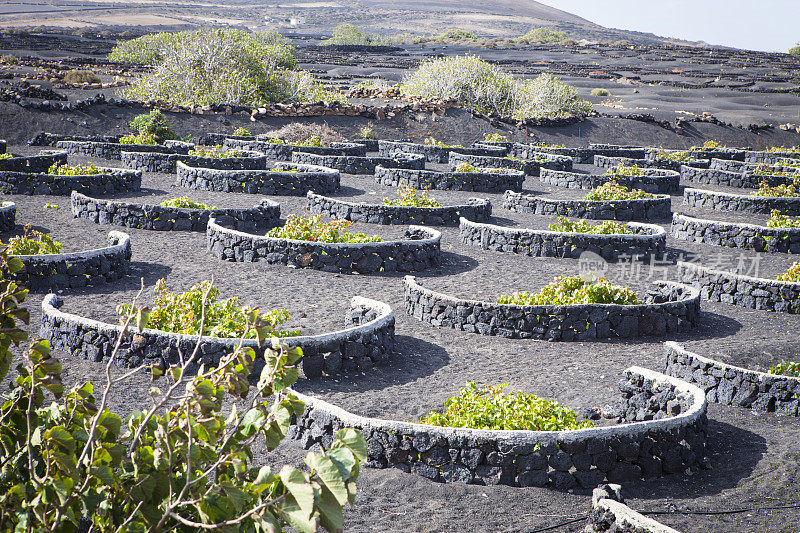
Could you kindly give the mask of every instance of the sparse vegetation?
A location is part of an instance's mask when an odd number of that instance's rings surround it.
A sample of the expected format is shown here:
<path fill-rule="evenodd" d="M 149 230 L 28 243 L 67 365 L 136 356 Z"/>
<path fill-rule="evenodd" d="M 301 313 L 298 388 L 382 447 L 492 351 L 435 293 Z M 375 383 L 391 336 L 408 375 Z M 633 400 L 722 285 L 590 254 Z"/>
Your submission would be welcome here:
<path fill-rule="evenodd" d="M 339 24 L 334 30 L 331 38 L 325 40 L 320 43 L 322 45 L 340 45 L 363 46 L 392 46 L 394 43 L 390 40 L 378 34 L 366 32 L 350 24 Z"/>
<path fill-rule="evenodd" d="M 323 144 L 327 145 L 333 142 L 344 142 L 345 138 L 327 124 L 292 122 L 280 128 L 267 132 L 266 136 L 270 137 L 269 142 L 281 144 L 300 144 L 312 137 L 318 137 Z"/>
<path fill-rule="evenodd" d="M 524 35 L 518 38 L 518 41 L 529 43 L 537 43 L 542 44 L 557 43 L 568 39 L 568 35 L 564 32 L 544 27 L 539 27 L 531 30 Z"/>
<path fill-rule="evenodd" d="M 445 33 L 435 36 L 434 39 L 438 41 L 461 41 L 465 40 L 472 41 L 476 41 L 478 38 L 473 32 L 465 30 L 459 29 L 448 29 Z"/>
<path fill-rule="evenodd" d="M 800 177 L 797 171 L 791 171 L 777 170 L 774 166 L 764 163 L 762 163 L 752 170 L 752 175 L 767 176 L 774 176 L 781 177 L 796 178 Z"/>
<path fill-rule="evenodd" d="M 512 117 L 518 119 L 537 117 L 560 117 L 587 114 L 591 109 L 591 104 L 581 99 L 574 88 L 547 74 L 543 74 L 531 80 L 515 80 L 512 75 L 472 55 L 465 55 L 426 60 L 417 70 L 403 77 L 401 88 L 404 94 L 433 99 L 455 99 L 463 106 L 485 113 Z"/>
<path fill-rule="evenodd" d="M 150 133 L 143 132 L 136 134 L 128 134 L 120 137 L 119 142 L 120 144 L 139 145 L 155 145 L 159 144 L 158 139 L 155 135 Z"/>
<path fill-rule="evenodd" d="M 609 90 L 602 88 L 595 88 L 590 91 L 591 96 L 603 97 L 607 97 L 611 94 Z"/>
<path fill-rule="evenodd" d="M 88 175 L 95 175 L 103 173 L 104 171 L 93 164 L 83 165 L 80 164 L 76 165 L 61 164 L 55 163 L 48 169 L 48 174 L 53 175 L 71 176 Z"/>
<path fill-rule="evenodd" d="M 779 275 L 776 279 L 779 281 L 789 282 L 800 283 L 800 262 L 794 262 L 792 266 L 784 273 Z"/>
<path fill-rule="evenodd" d="M 88 70 L 70 70 L 64 74 L 62 81 L 66 84 L 72 85 L 91 84 L 96 84 L 102 82 L 99 76 L 93 72 Z"/>
<path fill-rule="evenodd" d="M 632 165 L 628 166 L 623 163 L 619 163 L 616 167 L 610 168 L 606 170 L 605 175 L 635 176 L 643 176 L 645 171 L 636 165 Z"/>
<path fill-rule="evenodd" d="M 383 198 L 383 205 L 392 206 L 423 207 L 441 207 L 442 205 L 439 201 L 429 195 L 428 191 L 418 191 L 412 187 L 406 186 L 400 186 L 397 191 L 398 199 Z"/>
<path fill-rule="evenodd" d="M 368 126 L 363 126 L 359 131 L 359 137 L 357 138 L 373 140 L 377 139 L 377 136 L 372 127 Z"/>
<path fill-rule="evenodd" d="M 252 137 L 252 133 L 248 130 L 243 127 L 237 127 L 233 132 L 234 137 L 235 136 L 248 137 Z"/>
<path fill-rule="evenodd" d="M 453 172 L 458 173 L 479 173 L 477 172 L 486 173 L 499 174 L 504 173 L 510 169 L 506 168 L 480 168 L 473 165 L 467 162 L 462 162 L 457 164 L 454 168 Z"/>
<path fill-rule="evenodd" d="M 788 53 L 796 57 L 800 57 L 800 43 L 788 49 Z"/>
<path fill-rule="evenodd" d="M 798 179 L 793 184 L 782 184 L 775 186 L 770 186 L 767 182 L 763 182 L 760 184 L 760 188 L 750 193 L 751 196 L 762 197 L 800 197 L 800 192 L 798 189 Z"/>
<path fill-rule="evenodd" d="M 289 214 L 283 227 L 272 228 L 266 235 L 270 237 L 327 243 L 354 243 L 383 242 L 378 235 L 371 236 L 361 233 L 351 233 L 345 229 L 352 225 L 351 221 L 339 219 L 328 222 L 322 222 L 321 215 L 313 216 L 301 216 Z"/>
<path fill-rule="evenodd" d="M 428 137 L 424 139 L 423 144 L 427 146 L 433 146 L 443 148 L 464 148 L 464 145 L 450 145 L 441 141 L 440 141 L 433 137 Z"/>
<path fill-rule="evenodd" d="M 14 236 L 5 245 L 0 241 L 0 246 L 7 246 L 9 251 L 13 255 L 49 255 L 61 253 L 62 243 L 54 240 L 49 236 L 32 228 L 33 227 L 29 224 L 24 227 L 24 231 L 22 235 Z"/>
<path fill-rule="evenodd" d="M 574 221 L 567 217 L 558 217 L 558 222 L 549 225 L 549 229 L 553 231 L 592 234 L 634 234 L 634 232 L 629 226 L 613 221 L 606 221 L 596 224 L 590 224 L 584 219 Z"/>
<path fill-rule="evenodd" d="M 3 153 L 1 154 L 0 155 L 0 160 L 6 159 L 10 159 L 15 156 L 9 153 Z"/>
<path fill-rule="evenodd" d="M 488 134 L 488 133 L 484 135 L 483 142 L 490 143 L 506 143 L 510 142 L 508 137 L 498 133 L 494 133 Z"/>
<path fill-rule="evenodd" d="M 784 375 L 792 377 L 800 377 L 800 362 L 792 362 L 783 362 L 777 365 L 770 368 L 769 373 L 777 375 Z M 798 56 L 800 56 L 800 50 L 798 50 Z"/>
<path fill-rule="evenodd" d="M 233 150 L 223 151 L 223 147 L 219 145 L 214 146 L 197 146 L 191 149 L 187 153 L 187 155 L 206 158 L 230 158 L 243 157 L 244 155 L 240 150 Z"/>
<path fill-rule="evenodd" d="M 655 195 L 638 189 L 629 189 L 612 180 L 598 187 L 591 190 L 583 199 L 589 201 L 617 201 L 655 198 Z"/>
<path fill-rule="evenodd" d="M 467 385 L 459 390 L 457 395 L 445 400 L 445 412 L 433 412 L 420 418 L 421 423 L 435 426 L 468 428 L 490 430 L 565 431 L 593 427 L 593 422 L 586 420 L 578 422 L 576 413 L 571 409 L 562 406 L 554 400 L 546 400 L 535 395 L 524 393 L 518 390 L 507 390 L 507 383 L 496 386 L 487 385 L 479 387 L 471 380 Z"/>
<path fill-rule="evenodd" d="M 800 228 L 800 219 L 794 219 L 786 215 L 781 214 L 780 210 L 772 210 L 770 217 L 767 222 L 767 227 L 772 228 Z"/>
<path fill-rule="evenodd" d="M 637 305 L 642 303 L 637 295 L 629 288 L 615 285 L 605 277 L 592 281 L 578 275 L 567 277 L 559 277 L 543 288 L 536 294 L 530 294 L 526 292 L 516 292 L 511 295 L 504 295 L 497 299 L 497 303 L 519 305 L 563 305 L 586 304 L 604 304 Z"/>
<path fill-rule="evenodd" d="M 188 197 L 184 196 L 182 197 L 178 197 L 171 199 L 165 200 L 160 203 L 160 206 L 165 207 L 194 209 L 211 210 L 216 209 L 216 207 L 212 205 L 208 205 L 200 202 L 194 202 Z"/>

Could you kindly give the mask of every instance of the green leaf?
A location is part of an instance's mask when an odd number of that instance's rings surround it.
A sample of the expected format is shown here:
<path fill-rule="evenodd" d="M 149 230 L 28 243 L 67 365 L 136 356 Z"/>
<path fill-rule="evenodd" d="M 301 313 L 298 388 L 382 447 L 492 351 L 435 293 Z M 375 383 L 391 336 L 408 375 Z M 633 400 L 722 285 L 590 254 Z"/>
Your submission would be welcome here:
<path fill-rule="evenodd" d="M 271 469 L 269 465 L 265 465 L 260 468 L 256 477 L 253 483 L 257 485 L 268 484 L 272 482 L 274 478 L 274 474 L 273 474 Z"/>
<path fill-rule="evenodd" d="M 322 488 L 318 508 L 320 515 L 320 523 L 324 529 L 332 533 L 336 533 L 343 530 L 344 523 L 342 505 L 334 495 L 328 490 L 327 486 Z"/>
<path fill-rule="evenodd" d="M 242 510 L 248 502 L 249 498 L 247 493 L 239 488 L 229 483 L 222 483 L 221 485 L 228 498 L 238 513 L 241 513 Z"/>
<path fill-rule="evenodd" d="M 335 440 L 339 441 L 344 446 L 351 450 L 354 455 L 361 461 L 366 460 L 367 456 L 367 452 L 366 441 L 361 431 L 351 428 L 345 428 L 338 430 L 335 434 Z"/>
<path fill-rule="evenodd" d="M 98 424 L 104 427 L 115 436 L 119 435 L 122 423 L 121 418 L 117 415 L 109 411 L 105 411 L 99 415 L 100 417 Z"/>
<path fill-rule="evenodd" d="M 337 465 L 329 458 L 309 451 L 304 461 L 322 481 L 331 493 L 341 507 L 348 501 L 348 494 L 343 480 L 343 476 Z M 349 470 L 346 475 L 349 477 Z"/>
<path fill-rule="evenodd" d="M 307 474 L 286 464 L 282 469 L 279 474 L 281 481 L 286 488 L 288 492 L 292 495 L 298 506 L 305 514 L 309 519 L 314 511 L 315 496 L 313 487 L 309 482 Z"/>

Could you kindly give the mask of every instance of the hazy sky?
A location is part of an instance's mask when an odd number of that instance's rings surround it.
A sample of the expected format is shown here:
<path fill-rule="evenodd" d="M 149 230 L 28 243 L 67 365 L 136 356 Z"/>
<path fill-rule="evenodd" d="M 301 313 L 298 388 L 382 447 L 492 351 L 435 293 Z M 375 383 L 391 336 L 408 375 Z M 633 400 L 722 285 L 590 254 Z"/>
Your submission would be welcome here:
<path fill-rule="evenodd" d="M 800 40 L 800 0 L 537 0 L 543 3 L 574 14 L 603 26 L 654 33 L 658 35 L 693 40 L 702 40 L 709 43 L 756 50 L 775 51 L 785 51 Z"/>

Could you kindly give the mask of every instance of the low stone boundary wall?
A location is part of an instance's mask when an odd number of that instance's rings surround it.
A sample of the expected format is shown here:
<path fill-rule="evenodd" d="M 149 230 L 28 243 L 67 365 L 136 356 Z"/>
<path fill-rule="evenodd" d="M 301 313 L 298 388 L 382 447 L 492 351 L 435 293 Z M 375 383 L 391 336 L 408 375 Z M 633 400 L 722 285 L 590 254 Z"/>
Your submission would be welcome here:
<path fill-rule="evenodd" d="M 306 405 L 305 411 L 290 429 L 289 436 L 308 448 L 316 444 L 329 445 L 338 429 L 345 427 L 360 429 L 367 440 L 368 457 L 365 465 L 374 468 L 394 467 L 439 482 L 457 482 L 482 485 L 551 486 L 558 490 L 567 490 L 574 487 L 593 488 L 606 480 L 624 482 L 676 473 L 683 474 L 687 468 L 696 469 L 705 464 L 707 405 L 702 391 L 694 385 L 647 369 L 632 367 L 625 370 L 619 384 L 622 396 L 621 409 L 625 414 L 624 423 L 614 426 L 555 432 L 511 430 L 507 431 L 441 427 L 408 422 L 386 420 L 355 415 L 327 402 L 306 395 L 295 393 Z"/>
<path fill-rule="evenodd" d="M 508 190 L 521 190 L 526 175 L 521 171 L 509 169 L 502 172 L 442 172 L 430 170 L 416 170 L 378 167 L 375 170 L 375 180 L 379 184 L 395 187 L 402 185 L 420 189 L 456 190 L 478 192 L 497 193 Z"/>
<path fill-rule="evenodd" d="M 507 153 L 507 149 L 501 146 L 482 145 L 469 147 L 441 146 L 428 145 L 401 141 L 392 141 L 378 140 L 380 156 L 390 156 L 396 152 L 419 154 L 424 155 L 427 161 L 444 164 L 449 162 L 449 153 L 455 153 L 482 156 L 504 157 Z"/>
<path fill-rule="evenodd" d="M 349 202 L 335 198 L 326 197 L 309 191 L 307 195 L 308 202 L 307 207 L 308 211 L 314 215 L 322 214 L 332 218 L 344 219 L 356 222 L 363 222 L 377 224 L 412 224 L 436 226 L 445 225 L 457 225 L 461 217 L 477 221 L 485 221 L 491 217 L 492 205 L 488 199 L 472 198 L 468 199 L 466 204 L 437 207 L 393 206 Z"/>
<path fill-rule="evenodd" d="M 727 159 L 745 162 L 745 151 L 740 149 L 728 148 L 700 148 L 692 150 L 688 150 L 688 154 L 695 159 L 705 159 L 710 160 L 715 158 L 723 160 Z"/>
<path fill-rule="evenodd" d="M 332 193 L 340 188 L 340 173 L 336 170 L 318 166 L 289 163 L 277 163 L 275 168 L 288 170 L 296 168 L 297 172 L 288 171 L 282 172 L 273 169 L 261 170 L 222 170 L 189 166 L 182 162 L 176 162 L 177 186 L 200 190 L 226 192 L 239 192 L 253 194 L 293 196 L 303 196 L 310 190 L 322 193 Z"/>
<path fill-rule="evenodd" d="M 190 166 L 223 170 L 237 170 L 266 169 L 269 159 L 259 152 L 244 152 L 243 157 L 217 158 L 193 156 L 184 154 L 176 154 L 153 152 L 135 152 L 121 151 L 121 157 L 122 165 L 126 168 L 148 172 L 169 173 L 174 174 L 176 170 L 176 162 L 180 161 Z"/>
<path fill-rule="evenodd" d="M 671 214 L 671 198 L 666 195 L 660 195 L 654 198 L 619 201 L 598 201 L 550 199 L 527 194 L 510 191 L 506 191 L 503 200 L 503 207 L 511 211 L 537 214 L 542 215 L 554 215 L 588 219 L 630 221 L 630 220 L 653 221 L 669 219 Z"/>
<path fill-rule="evenodd" d="M 681 533 L 674 529 L 663 525 L 637 512 L 626 505 L 621 493 L 621 486 L 617 484 L 605 484 L 594 489 L 592 496 L 592 509 L 589 515 L 589 522 L 583 533 Z"/>
<path fill-rule="evenodd" d="M 613 180 L 625 187 L 639 189 L 652 193 L 667 194 L 679 190 L 680 177 L 677 172 L 659 169 L 643 169 L 644 175 L 640 176 L 616 175 L 597 175 L 542 169 L 538 177 L 541 182 L 556 186 L 575 189 L 593 189 Z"/>
<path fill-rule="evenodd" d="M 595 155 L 593 161 L 594 166 L 601 168 L 615 168 L 620 165 L 627 166 L 637 166 L 641 168 L 654 168 L 679 172 L 682 165 L 698 168 L 707 168 L 709 164 L 707 160 L 694 160 L 683 163 L 664 158 L 655 157 L 651 158 L 646 157 L 642 158 L 615 157 L 599 155 Z"/>
<path fill-rule="evenodd" d="M 756 164 L 733 160 L 711 159 L 708 169 L 721 170 L 732 172 L 742 172 L 743 170 L 747 170 L 755 168 L 759 165 Z"/>
<path fill-rule="evenodd" d="M 755 151 L 746 151 L 744 157 L 744 162 L 748 163 L 759 164 L 763 163 L 770 164 L 774 164 L 783 159 L 800 159 L 800 152 L 795 151 L 777 152 Z"/>
<path fill-rule="evenodd" d="M 34 292 L 40 292 L 46 290 L 52 291 L 113 282 L 127 275 L 130 267 L 131 243 L 129 234 L 112 230 L 108 235 L 108 247 L 77 252 L 43 255 L 18 255 L 25 268 L 12 276 L 17 282 Z"/>
<path fill-rule="evenodd" d="M 791 216 L 800 216 L 800 197 L 765 197 L 745 195 L 693 188 L 685 188 L 683 204 L 692 207 L 721 210 L 769 214 L 773 210 L 777 209 L 783 214 Z"/>
<path fill-rule="evenodd" d="M 340 142 L 321 147 L 291 144 L 273 143 L 266 138 L 259 137 L 251 140 L 237 139 L 228 136 L 223 142 L 223 147 L 228 150 L 234 149 L 261 152 L 269 158 L 281 161 L 289 161 L 294 152 L 306 152 L 321 155 L 354 156 L 366 157 L 366 147 L 361 144 Z"/>
<path fill-rule="evenodd" d="M 0 140 L 0 154 L 5 154 L 7 150 L 7 141 L 3 140 Z"/>
<path fill-rule="evenodd" d="M 13 153 L 11 158 L 0 159 L 0 171 L 5 172 L 11 172 L 35 174 L 46 173 L 53 164 L 66 164 L 68 160 L 68 152 L 60 151 L 48 153 L 42 153 L 38 155 L 28 156 L 14 156 Z"/>
<path fill-rule="evenodd" d="M 796 254 L 800 254 L 800 228 L 770 228 L 753 224 L 724 222 L 712 220 L 696 218 L 674 212 L 672 222 L 671 233 L 676 239 L 741 249 L 750 249 L 760 252 L 774 252 Z"/>
<path fill-rule="evenodd" d="M 197 209 L 166 207 L 160 205 L 132 203 L 124 201 L 95 199 L 73 191 L 71 198 L 72 213 L 74 218 L 84 218 L 99 224 L 109 224 L 156 231 L 206 231 L 207 223 L 210 218 L 215 218 L 218 222 L 242 231 L 254 231 L 260 228 L 264 229 L 273 227 L 279 224 L 280 216 L 280 204 L 264 198 L 261 203 L 251 208 Z"/>
<path fill-rule="evenodd" d="M 706 398 L 710 402 L 747 408 L 763 412 L 773 412 L 793 416 L 800 416 L 800 378 L 784 375 L 776 375 L 743 368 L 708 358 L 689 351 L 676 342 L 668 341 L 665 345 L 665 374 L 672 376 L 697 385 L 705 392 Z"/>
<path fill-rule="evenodd" d="M 366 148 L 367 152 L 379 152 L 379 141 L 376 139 L 353 138 L 348 141 L 356 144 L 363 144 Z"/>
<path fill-rule="evenodd" d="M 447 327 L 473 333 L 511 338 L 536 339 L 552 341 L 583 341 L 597 339 L 654 336 L 687 331 L 698 324 L 700 309 L 700 295 L 698 290 L 683 284 L 662 281 L 656 282 L 656 290 L 648 292 L 643 305 L 592 304 L 568 305 L 537 305 L 525 306 L 461 299 L 428 289 L 420 285 L 413 276 L 405 276 L 406 313 L 422 321 L 436 327 Z"/>
<path fill-rule="evenodd" d="M 616 261 L 620 254 L 638 257 L 647 255 L 663 253 L 666 248 L 666 233 L 660 225 L 631 223 L 627 224 L 637 234 L 604 235 L 504 227 L 461 218 L 460 223 L 460 238 L 464 244 L 494 251 L 514 253 L 537 257 L 579 258 L 583 252 L 589 251 L 601 256 L 608 261 Z"/>
<path fill-rule="evenodd" d="M 389 305 L 378 301 L 354 296 L 345 317 L 345 329 L 329 333 L 281 339 L 288 346 L 300 346 L 304 354 L 299 365 L 307 378 L 316 378 L 323 373 L 334 374 L 342 372 L 365 371 L 387 360 L 394 349 L 395 317 Z M 72 355 L 97 362 L 109 359 L 122 329 L 120 325 L 106 323 L 59 311 L 62 301 L 56 294 L 48 294 L 42 302 L 43 317 L 40 336 L 50 341 L 52 348 L 67 351 Z M 191 353 L 198 342 L 198 336 L 172 333 L 147 328 L 139 332 L 134 330 L 123 341 L 115 361 L 118 366 L 135 367 L 144 364 L 160 363 L 165 366 L 179 363 L 178 347 L 184 355 Z M 224 338 L 203 337 L 200 360 L 190 371 L 195 372 L 199 364 L 216 365 L 224 355 L 231 353 L 240 340 Z M 263 350 L 254 339 L 244 341 L 244 347 L 253 348 L 263 362 Z"/>
<path fill-rule="evenodd" d="M 41 131 L 27 143 L 31 146 L 53 146 L 60 141 L 83 141 L 104 142 L 117 143 L 122 135 L 92 135 L 84 136 L 76 135 L 58 134 Z"/>
<path fill-rule="evenodd" d="M 222 145 L 226 139 L 240 140 L 245 141 L 251 141 L 256 139 L 256 137 L 251 135 L 247 136 L 239 136 L 232 134 L 209 132 L 202 134 L 198 137 L 198 144 L 210 146 L 217 145 Z"/>
<path fill-rule="evenodd" d="M 363 243 L 324 243 L 269 237 L 245 233 L 220 226 L 213 218 L 208 221 L 207 234 L 207 250 L 219 259 L 234 262 L 262 262 L 283 264 L 298 268 L 309 268 L 331 272 L 353 273 L 400 272 L 422 271 L 439 264 L 441 233 L 433 229 L 410 225 L 403 240 Z"/>
<path fill-rule="evenodd" d="M 575 163 L 585 164 L 589 164 L 593 163 L 594 157 L 598 155 L 602 155 L 610 157 L 625 157 L 633 159 L 644 159 L 648 148 L 632 146 L 623 146 L 600 144 L 590 144 L 589 147 L 555 147 L 532 144 L 514 143 L 510 151 L 510 155 L 523 159 L 534 159 L 531 156 L 537 153 L 544 153 L 571 157 Z"/>
<path fill-rule="evenodd" d="M 537 159 L 531 160 L 525 160 L 502 157 L 483 156 L 464 154 L 460 154 L 456 152 L 451 152 L 449 156 L 449 163 L 453 169 L 460 163 L 467 163 L 480 168 L 506 168 L 518 170 L 523 172 L 529 176 L 538 176 L 541 169 L 563 170 L 568 171 L 572 170 L 572 159 L 568 157 L 546 154 L 538 154 Z"/>
<path fill-rule="evenodd" d="M 322 155 L 305 152 L 292 152 L 291 162 L 321 166 L 335 169 L 342 173 L 360 175 L 371 175 L 375 173 L 375 168 L 380 165 L 386 168 L 400 168 L 421 170 L 425 168 L 425 159 L 423 155 L 395 153 L 392 157 L 372 156 L 346 156 Z"/>
<path fill-rule="evenodd" d="M 708 185 L 715 185 L 739 188 L 746 188 L 759 189 L 761 182 L 767 182 L 770 186 L 774 186 L 782 184 L 790 184 L 794 181 L 786 176 L 770 175 L 755 175 L 746 170 L 742 171 L 730 171 L 715 169 L 699 169 L 686 166 L 681 166 L 680 178 L 685 181 Z"/>
<path fill-rule="evenodd" d="M 142 171 L 137 171 L 121 169 L 104 169 L 102 174 L 67 176 L 37 173 L 0 171 L 0 194 L 68 196 L 74 191 L 92 195 L 102 195 L 141 190 Z"/>
<path fill-rule="evenodd" d="M 121 160 L 121 151 L 135 152 L 186 153 L 191 145 L 184 143 L 173 143 L 169 145 L 151 145 L 125 144 L 114 142 L 84 141 L 57 141 L 55 145 L 58 149 L 65 150 L 67 153 L 114 160 Z"/>
<path fill-rule="evenodd" d="M 679 261 L 677 264 L 679 277 L 684 283 L 690 284 L 699 290 L 702 298 L 716 302 L 720 302 L 751 309 L 792 314 L 800 314 L 800 283 L 794 282 L 789 282 L 758 278 L 710 268 L 698 264 Z"/>
<path fill-rule="evenodd" d="M 15 230 L 16 204 L 12 202 L 4 201 L 0 204 L 0 233 L 9 233 Z"/>

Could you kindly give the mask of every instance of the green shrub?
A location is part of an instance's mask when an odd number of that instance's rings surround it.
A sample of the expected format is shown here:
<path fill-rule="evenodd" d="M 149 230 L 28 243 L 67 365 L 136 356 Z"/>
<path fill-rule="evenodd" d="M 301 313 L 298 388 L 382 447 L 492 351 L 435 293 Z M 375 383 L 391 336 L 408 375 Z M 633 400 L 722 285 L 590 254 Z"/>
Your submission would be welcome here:
<path fill-rule="evenodd" d="M 778 276 L 777 279 L 779 281 L 800 283 L 800 262 L 794 262 L 792 266 L 784 273 Z"/>
<path fill-rule="evenodd" d="M 490 143 L 506 143 L 510 142 L 508 137 L 498 133 L 494 133 L 488 134 L 488 133 L 484 135 L 483 142 Z"/>
<path fill-rule="evenodd" d="M 582 219 L 574 221 L 567 217 L 558 217 L 558 222 L 549 225 L 549 230 L 560 232 L 569 232 L 591 234 L 634 234 L 634 232 L 629 226 L 612 221 L 606 221 L 596 224 L 589 224 L 586 220 Z"/>
<path fill-rule="evenodd" d="M 458 173 L 479 173 L 502 174 L 511 169 L 506 168 L 480 168 L 473 165 L 467 162 L 461 162 L 456 165 L 453 172 Z"/>
<path fill-rule="evenodd" d="M 800 174 L 794 171 L 789 171 L 777 170 L 774 166 L 764 163 L 762 163 L 752 170 L 752 174 L 762 176 L 775 176 L 793 178 L 800 178 Z"/>
<path fill-rule="evenodd" d="M 604 175 L 611 175 L 634 176 L 643 176 L 645 171 L 636 165 L 632 165 L 628 166 L 621 162 L 616 167 L 607 169 Z"/>
<path fill-rule="evenodd" d="M 800 153 L 800 148 L 796 147 L 789 147 L 781 146 L 779 147 L 773 146 L 766 149 L 765 151 L 771 153 Z"/>
<path fill-rule="evenodd" d="M 512 75 L 472 55 L 464 55 L 425 60 L 417 70 L 406 75 L 402 80 L 401 89 L 403 94 L 432 99 L 454 99 L 464 106 L 485 113 L 496 114 L 521 119 L 535 117 L 560 117 L 587 114 L 591 109 L 591 105 L 580 98 L 574 88 L 566 85 L 548 74 L 543 74 L 532 80 L 515 80 Z"/>
<path fill-rule="evenodd" d="M 518 40 L 530 43 L 539 43 L 544 44 L 561 42 L 568 38 L 568 35 L 564 32 L 554 30 L 544 27 L 539 27 L 531 30 L 526 34 L 518 38 Z"/>
<path fill-rule="evenodd" d="M 222 151 L 223 148 L 220 144 L 215 146 L 196 146 L 188 151 L 187 155 L 206 158 L 228 158 L 243 157 L 244 155 L 240 150 L 234 150 Z"/>
<path fill-rule="evenodd" d="M 324 147 L 324 145 L 321 136 L 317 135 L 313 135 L 302 141 L 297 143 L 299 146 L 318 147 Z"/>
<path fill-rule="evenodd" d="M 772 228 L 800 228 L 800 219 L 793 219 L 786 215 L 781 214 L 779 210 L 772 210 L 770 217 L 767 222 L 767 227 Z"/>
<path fill-rule="evenodd" d="M 219 299 L 219 290 L 208 280 L 197 283 L 188 292 L 176 294 L 167 291 L 166 279 L 162 278 L 156 282 L 154 290 L 156 297 L 153 307 L 148 310 L 148 326 L 161 331 L 193 335 L 200 334 L 204 295 L 206 295 L 205 310 L 205 321 L 202 325 L 204 336 L 223 338 L 256 338 L 256 331 L 248 331 L 247 318 L 254 310 L 247 306 L 243 306 L 237 296 L 223 300 Z M 291 337 L 300 335 L 300 331 L 279 330 L 275 327 L 291 319 L 286 309 L 278 309 L 262 314 L 258 314 L 258 318 L 261 323 L 269 326 L 267 337 Z M 119 315 L 125 317 L 138 310 L 133 304 L 120 304 L 116 309 Z"/>
<path fill-rule="evenodd" d="M 496 302 L 502 304 L 527 305 L 563 305 L 586 304 L 608 304 L 631 305 L 641 304 L 640 298 L 630 289 L 612 284 L 607 278 L 600 278 L 594 281 L 588 280 L 581 276 L 570 276 L 556 279 L 548 285 L 542 288 L 538 294 L 530 294 L 526 292 L 516 292 L 511 295 L 503 295 Z"/>
<path fill-rule="evenodd" d="M 591 96 L 602 97 L 607 97 L 611 94 L 609 90 L 602 88 L 595 88 L 590 91 Z"/>
<path fill-rule="evenodd" d="M 760 188 L 750 193 L 751 196 L 764 197 L 800 197 L 800 191 L 798 191 L 798 179 L 792 184 L 783 184 L 772 187 L 766 182 L 761 183 Z"/>
<path fill-rule="evenodd" d="M 158 139 L 154 134 L 150 133 L 142 132 L 144 133 L 132 134 L 128 134 L 120 137 L 119 142 L 120 144 L 139 145 L 155 145 L 159 144 Z"/>
<path fill-rule="evenodd" d="M 713 139 L 709 139 L 705 141 L 701 147 L 696 146 L 692 146 L 691 150 L 706 149 L 723 149 L 727 146 Z"/>
<path fill-rule="evenodd" d="M 66 164 L 61 164 L 55 163 L 48 169 L 47 173 L 51 175 L 73 176 L 86 175 L 94 175 L 101 174 L 105 171 L 92 164 L 84 165 L 79 164 L 73 166 Z"/>
<path fill-rule="evenodd" d="M 10 159 L 14 156 L 12 154 L 8 153 L 1 153 L 0 156 L 0 160 L 5 159 Z"/>
<path fill-rule="evenodd" d="M 300 216 L 289 214 L 284 226 L 271 229 L 265 234 L 270 237 L 327 243 L 354 243 L 383 242 L 379 235 L 369 236 L 362 233 L 351 233 L 345 229 L 353 224 L 349 220 L 339 219 L 328 222 L 321 222 L 321 215 L 313 216 Z"/>
<path fill-rule="evenodd" d="M 160 144 L 167 140 L 178 139 L 167 119 L 159 109 L 152 109 L 149 113 L 139 115 L 129 122 L 130 128 L 140 134 L 150 134 L 156 138 L 156 144 Z"/>
<path fill-rule="evenodd" d="M 463 40 L 476 41 L 478 38 L 474 33 L 466 30 L 458 29 L 449 29 L 445 33 L 435 36 L 434 39 L 438 41 L 459 41 Z"/>
<path fill-rule="evenodd" d="M 7 246 L 9 251 L 13 255 L 49 255 L 61 253 L 62 243 L 55 241 L 47 235 L 41 232 L 32 229 L 31 225 L 25 225 L 23 236 L 13 236 L 5 245 L 0 241 L 0 246 Z"/>
<path fill-rule="evenodd" d="M 248 137 L 252 137 L 252 133 L 248 130 L 242 127 L 238 127 L 233 131 L 233 135 L 236 136 Z"/>
<path fill-rule="evenodd" d="M 614 201 L 642 199 L 654 198 L 656 195 L 637 189 L 630 190 L 626 187 L 619 184 L 616 181 L 612 180 L 598 187 L 592 189 L 583 199 L 589 201 Z"/>
<path fill-rule="evenodd" d="M 433 412 L 420 418 L 422 424 L 446 427 L 457 427 L 490 430 L 562 431 L 594 427 L 593 422 L 586 420 L 578 422 L 576 414 L 573 410 L 562 406 L 555 400 L 548 400 L 516 390 L 506 391 L 507 383 L 496 386 L 487 385 L 479 387 L 472 380 L 459 390 L 457 395 L 446 400 L 444 413 Z"/>
<path fill-rule="evenodd" d="M 392 41 L 377 34 L 364 31 L 350 24 L 341 24 L 334 29 L 332 37 L 321 42 L 320 45 L 345 45 L 368 46 L 393 46 Z"/>
<path fill-rule="evenodd" d="M 429 146 L 433 146 L 443 148 L 464 148 L 464 145 L 449 145 L 441 141 L 439 141 L 433 137 L 426 137 L 423 142 L 424 145 Z"/>
<path fill-rule="evenodd" d="M 406 186 L 400 186 L 397 192 L 399 199 L 383 198 L 383 205 L 392 206 L 425 207 L 441 207 L 442 205 L 439 201 L 429 195 L 427 190 L 419 192 L 412 187 Z"/>
<path fill-rule="evenodd" d="M 800 362 L 782 362 L 777 365 L 770 368 L 769 372 L 770 374 L 783 375 L 794 377 L 800 377 Z M 800 49 L 799 51 L 798 55 L 800 55 Z"/>
<path fill-rule="evenodd" d="M 788 48 L 788 53 L 796 57 L 800 57 L 800 44 L 797 45 L 792 47 Z"/>
<path fill-rule="evenodd" d="M 373 128 L 368 126 L 363 126 L 359 131 L 359 138 L 364 139 L 369 139 L 373 140 L 377 139 L 377 135 L 375 133 Z"/>
<path fill-rule="evenodd" d="M 660 150 L 656 153 L 658 158 L 673 161 L 680 163 L 688 163 L 694 159 L 689 151 L 670 151 Z"/>
<path fill-rule="evenodd" d="M 93 72 L 89 70 L 70 70 L 63 75 L 62 81 L 67 84 L 73 85 L 88 84 L 95 84 L 101 82 L 101 78 Z"/>
<path fill-rule="evenodd" d="M 160 206 L 164 207 L 183 208 L 192 209 L 213 210 L 217 208 L 214 206 L 192 201 L 189 197 L 184 196 L 182 197 L 178 197 L 171 199 L 165 200 L 160 203 Z"/>

